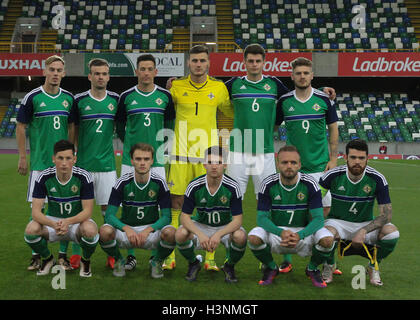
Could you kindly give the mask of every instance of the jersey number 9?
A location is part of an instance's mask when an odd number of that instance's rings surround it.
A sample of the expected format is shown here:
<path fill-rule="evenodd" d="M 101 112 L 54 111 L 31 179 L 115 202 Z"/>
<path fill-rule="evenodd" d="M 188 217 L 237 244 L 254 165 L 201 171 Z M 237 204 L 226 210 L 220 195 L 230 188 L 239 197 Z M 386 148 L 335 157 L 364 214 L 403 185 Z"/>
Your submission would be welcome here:
<path fill-rule="evenodd" d="M 309 132 L 310 124 L 308 120 L 303 120 L 302 123 L 302 127 L 305 131 L 306 134 Z"/>

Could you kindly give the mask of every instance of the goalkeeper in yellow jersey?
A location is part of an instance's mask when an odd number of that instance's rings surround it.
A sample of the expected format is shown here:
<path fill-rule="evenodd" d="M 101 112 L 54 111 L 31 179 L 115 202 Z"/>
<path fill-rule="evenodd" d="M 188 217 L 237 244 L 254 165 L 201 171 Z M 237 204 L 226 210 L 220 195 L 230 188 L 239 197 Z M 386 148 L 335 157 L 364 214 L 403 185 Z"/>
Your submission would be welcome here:
<path fill-rule="evenodd" d="M 173 142 L 168 181 L 172 203 L 172 225 L 178 229 L 178 219 L 180 214 L 187 185 L 193 179 L 206 173 L 203 163 L 205 150 L 211 146 L 219 144 L 217 132 L 216 115 L 217 109 L 221 110 L 225 116 L 233 118 L 233 111 L 227 89 L 223 82 L 208 76 L 209 64 L 209 51 L 207 47 L 202 45 L 198 45 L 191 48 L 189 52 L 188 65 L 190 72 L 188 76 L 173 81 L 170 91 L 175 105 L 175 136 Z M 213 253 L 206 253 L 205 269 L 218 271 Z M 163 265 L 163 269 L 173 269 L 175 265 L 175 256 L 174 251 L 171 256 L 166 259 Z"/>

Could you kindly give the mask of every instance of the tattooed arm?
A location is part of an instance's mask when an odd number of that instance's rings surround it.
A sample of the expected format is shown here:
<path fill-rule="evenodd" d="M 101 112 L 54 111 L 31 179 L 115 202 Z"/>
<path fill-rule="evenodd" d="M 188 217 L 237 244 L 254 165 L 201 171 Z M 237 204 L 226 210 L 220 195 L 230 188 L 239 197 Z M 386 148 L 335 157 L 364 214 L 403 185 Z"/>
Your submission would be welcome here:
<path fill-rule="evenodd" d="M 352 240 L 353 244 L 360 245 L 364 242 L 366 234 L 373 231 L 377 229 L 381 229 L 384 225 L 390 222 L 392 217 L 392 203 L 387 203 L 389 204 L 385 204 L 379 205 L 379 215 L 367 225 L 359 230 L 355 235 Z"/>

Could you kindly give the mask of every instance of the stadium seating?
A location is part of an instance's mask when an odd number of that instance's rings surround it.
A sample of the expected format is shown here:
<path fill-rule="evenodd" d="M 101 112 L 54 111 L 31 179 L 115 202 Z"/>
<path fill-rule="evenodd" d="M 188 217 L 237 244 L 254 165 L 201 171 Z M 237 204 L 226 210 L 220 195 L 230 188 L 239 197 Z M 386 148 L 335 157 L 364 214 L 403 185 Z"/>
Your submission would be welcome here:
<path fill-rule="evenodd" d="M 16 123 L 16 119 L 19 105 L 20 101 L 17 100 L 19 99 L 11 99 L 11 100 L 8 107 L 6 112 L 0 124 L 0 137 L 4 137 L 13 138 L 15 137 Z"/>
<path fill-rule="evenodd" d="M 2 27 L 5 16 L 6 15 L 9 2 L 9 0 L 1 0 L 0 3 L 0 28 Z"/>
<path fill-rule="evenodd" d="M 173 41 L 173 27 L 189 27 L 190 16 L 214 16 L 216 12 L 215 0 L 177 0 L 173 1 L 167 0 L 162 1 L 108 0 L 104 1 L 94 0 L 76 1 L 66 0 L 57 2 L 65 7 L 67 21 L 65 30 L 59 30 L 56 48 L 60 50 L 76 50 L 80 51 L 97 49 L 102 51 L 111 50 L 116 51 L 139 50 L 146 50 L 151 51 L 164 49 L 166 45 Z M 53 16 L 51 12 L 51 1 L 43 0 L 25 0 L 23 11 L 25 16 L 41 18 L 45 27 L 50 27 Z"/>
<path fill-rule="evenodd" d="M 366 8 L 366 21 L 364 29 L 354 29 L 351 22 L 357 13 L 352 13 L 352 9 L 356 2 L 349 0 L 340 1 L 316 0 L 287 0 L 283 1 L 255 0 L 233 0 L 233 10 L 235 41 L 242 48 L 251 43 L 259 43 L 267 49 L 278 50 L 285 49 L 290 50 L 319 49 L 336 51 L 342 49 L 350 49 L 368 51 L 374 49 L 416 49 L 419 45 L 405 7 L 403 0 L 374 0 L 356 1 Z"/>
<path fill-rule="evenodd" d="M 420 142 L 420 101 L 409 99 L 406 93 L 391 93 L 369 94 L 361 93 L 357 94 L 343 93 L 338 93 L 335 103 L 338 117 L 339 140 L 345 142 L 357 138 L 361 138 L 367 141 L 376 142 L 374 141 L 386 140 L 390 142 Z M 287 131 L 283 123 L 276 134 L 276 138 L 285 141 L 287 138 Z"/>

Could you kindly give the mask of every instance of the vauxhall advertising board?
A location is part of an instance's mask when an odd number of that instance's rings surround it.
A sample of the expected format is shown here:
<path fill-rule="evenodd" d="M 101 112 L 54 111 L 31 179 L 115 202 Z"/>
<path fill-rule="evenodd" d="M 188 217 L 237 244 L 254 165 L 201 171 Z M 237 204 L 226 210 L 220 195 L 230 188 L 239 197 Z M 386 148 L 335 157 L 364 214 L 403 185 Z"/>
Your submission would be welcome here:
<path fill-rule="evenodd" d="M 53 54 L 51 53 L 42 54 L 38 53 L 28 53 L 22 54 L 6 53 L 2 53 L 0 56 L 0 76 L 42 76 L 45 65 L 45 60 Z"/>

